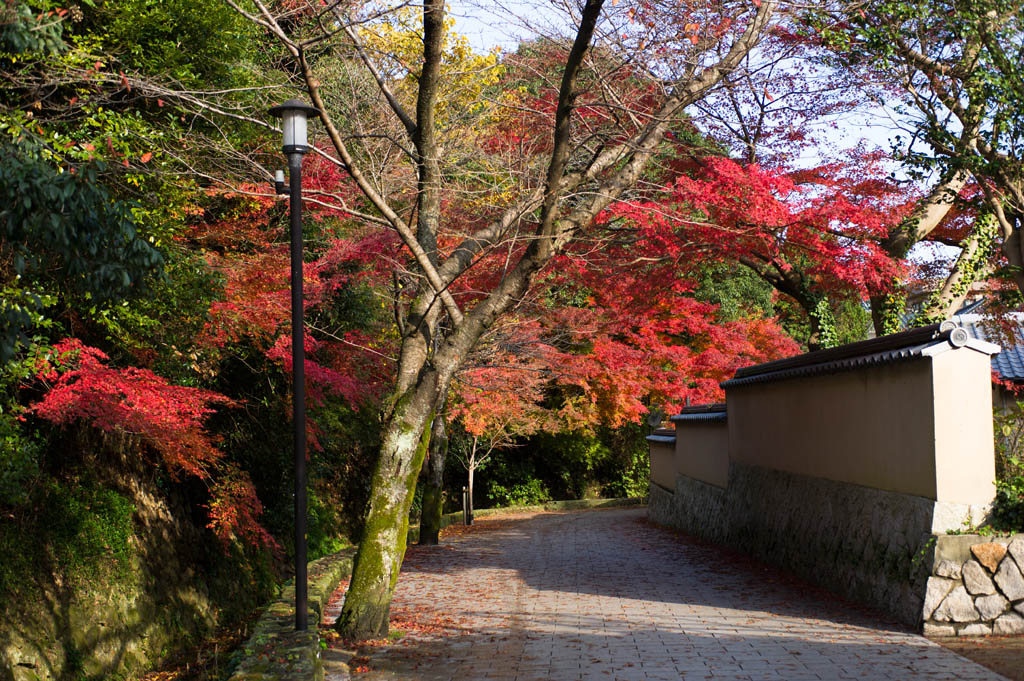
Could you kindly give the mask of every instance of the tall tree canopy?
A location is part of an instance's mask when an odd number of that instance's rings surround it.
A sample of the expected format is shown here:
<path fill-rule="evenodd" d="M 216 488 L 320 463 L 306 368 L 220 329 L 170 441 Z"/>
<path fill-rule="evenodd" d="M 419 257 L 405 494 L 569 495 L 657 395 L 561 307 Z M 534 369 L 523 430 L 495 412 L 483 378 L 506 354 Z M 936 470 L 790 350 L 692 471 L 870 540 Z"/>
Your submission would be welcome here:
<path fill-rule="evenodd" d="M 441 101 L 452 75 L 447 69 L 445 8 L 442 2 L 425 2 L 420 19 L 422 49 L 410 63 L 408 54 L 388 55 L 366 38 L 391 29 L 365 27 L 393 25 L 391 8 L 346 5 L 279 7 L 258 1 L 251 6 L 229 0 L 239 12 L 275 36 L 288 55 L 287 65 L 294 82 L 319 110 L 329 145 L 321 150 L 344 170 L 361 196 L 338 201 L 354 214 L 397 233 L 405 250 L 404 296 L 399 300 L 400 344 L 395 382 L 382 419 L 381 444 L 366 525 L 338 628 L 350 636 L 377 636 L 387 630 L 389 604 L 404 552 L 406 520 L 433 419 L 459 371 L 490 328 L 520 303 L 555 257 L 594 232 L 594 219 L 617 200 L 624 198 L 656 170 L 670 134 L 685 123 L 683 112 L 738 68 L 771 25 L 777 4 L 674 2 L 621 7 L 591 0 L 567 18 L 574 32 L 521 55 L 536 62 L 543 77 L 535 92 L 520 91 L 537 123 L 517 148 L 499 142 L 511 162 L 491 164 L 493 143 L 485 128 L 509 102 L 482 87 L 480 96 Z M 459 164 L 477 165 L 476 174 L 467 175 Z M 453 186 L 464 192 L 451 199 Z"/>

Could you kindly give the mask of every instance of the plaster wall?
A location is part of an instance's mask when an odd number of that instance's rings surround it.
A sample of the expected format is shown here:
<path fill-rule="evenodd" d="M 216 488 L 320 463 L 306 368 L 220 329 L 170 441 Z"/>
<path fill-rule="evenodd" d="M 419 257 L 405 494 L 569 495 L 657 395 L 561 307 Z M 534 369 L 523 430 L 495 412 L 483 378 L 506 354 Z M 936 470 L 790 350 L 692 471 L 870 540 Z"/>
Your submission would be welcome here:
<path fill-rule="evenodd" d="M 928 498 L 937 500 L 935 399 L 932 372 L 932 358 L 924 358 L 825 375 L 729 387 L 727 402 L 731 459 L 744 464 Z M 976 355 L 987 362 L 987 356 L 969 351 L 944 353 L 948 355 Z"/>
<path fill-rule="evenodd" d="M 686 422 L 676 422 L 676 440 L 674 456 L 674 469 L 670 484 L 658 483 L 672 490 L 675 484 L 675 472 L 712 485 L 723 488 L 728 484 L 729 456 L 729 430 L 726 422 L 722 421 Z"/>
<path fill-rule="evenodd" d="M 676 476 L 675 463 L 675 446 L 673 442 L 650 441 L 650 457 L 651 481 L 669 490 L 674 489 Z"/>
<path fill-rule="evenodd" d="M 990 358 L 983 353 L 956 351 L 940 354 L 932 359 L 935 430 L 934 436 L 936 479 L 936 500 L 964 504 L 992 501 L 995 496 L 995 465 L 992 423 L 992 398 L 990 374 Z"/>

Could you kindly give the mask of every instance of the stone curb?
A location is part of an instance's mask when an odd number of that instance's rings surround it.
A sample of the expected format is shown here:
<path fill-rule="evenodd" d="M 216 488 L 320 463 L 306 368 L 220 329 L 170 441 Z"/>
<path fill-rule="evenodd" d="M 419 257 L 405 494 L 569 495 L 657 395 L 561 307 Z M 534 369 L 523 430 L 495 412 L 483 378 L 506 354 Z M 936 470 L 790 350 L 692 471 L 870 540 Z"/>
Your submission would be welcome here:
<path fill-rule="evenodd" d="M 474 510 L 474 517 L 483 517 L 513 513 L 527 513 L 549 511 L 561 511 L 636 506 L 647 504 L 647 497 L 630 497 L 630 498 L 553 501 L 538 505 L 500 507 Z M 462 521 L 463 513 L 459 511 L 453 513 L 443 514 L 440 525 L 442 529 Z M 407 542 L 411 544 L 417 542 L 419 538 L 419 525 L 413 525 L 409 529 Z"/>
<path fill-rule="evenodd" d="M 355 549 L 347 549 L 319 559 L 308 564 L 308 591 L 309 629 L 304 632 L 294 632 L 294 582 L 287 583 L 278 598 L 270 604 L 257 622 L 253 634 L 241 650 L 242 659 L 228 681 L 323 681 L 324 675 L 318 627 L 328 600 L 344 579 L 350 576 Z"/>

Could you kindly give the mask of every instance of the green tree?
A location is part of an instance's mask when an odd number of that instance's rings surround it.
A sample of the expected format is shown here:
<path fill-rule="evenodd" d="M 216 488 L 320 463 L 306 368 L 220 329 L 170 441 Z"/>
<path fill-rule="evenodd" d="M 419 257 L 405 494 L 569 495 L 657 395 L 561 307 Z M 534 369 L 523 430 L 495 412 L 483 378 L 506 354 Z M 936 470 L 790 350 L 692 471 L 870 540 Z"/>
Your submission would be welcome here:
<path fill-rule="evenodd" d="M 931 234 L 949 211 L 966 182 L 973 181 L 980 193 L 975 212 L 984 223 L 955 240 L 965 253 L 955 264 L 948 279 L 929 304 L 928 316 L 944 316 L 961 303 L 971 281 L 988 273 L 1000 264 L 991 257 L 991 230 L 986 227 L 989 214 L 995 219 L 995 243 L 1008 266 L 1002 271 L 1024 292 L 1024 246 L 1018 229 L 1024 210 L 1024 112 L 1019 104 L 1024 94 L 1024 73 L 1021 60 L 1024 37 L 1024 4 L 1016 0 L 942 0 L 938 2 L 888 0 L 874 3 L 835 3 L 816 25 L 847 66 L 887 84 L 895 99 L 895 110 L 907 127 L 907 136 L 895 140 L 905 167 L 922 177 L 935 172 L 940 178 L 920 208 L 888 239 L 891 252 L 902 256 L 911 246 Z M 875 327 L 890 330 L 898 299 L 875 301 Z M 980 268 L 977 253 L 985 254 L 986 265 Z"/>

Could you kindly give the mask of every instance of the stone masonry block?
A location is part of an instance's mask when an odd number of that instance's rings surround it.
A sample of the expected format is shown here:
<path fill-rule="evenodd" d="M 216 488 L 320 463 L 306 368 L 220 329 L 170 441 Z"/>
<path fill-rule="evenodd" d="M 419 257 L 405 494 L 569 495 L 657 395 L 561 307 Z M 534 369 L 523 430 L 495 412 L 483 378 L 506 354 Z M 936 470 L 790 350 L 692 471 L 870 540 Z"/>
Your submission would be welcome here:
<path fill-rule="evenodd" d="M 1011 556 L 1017 564 L 1018 568 L 1024 571 L 1024 536 L 1016 536 L 1009 544 L 1008 549 Z"/>
<path fill-rule="evenodd" d="M 1001 595 L 996 594 L 978 597 L 975 601 L 975 605 L 983 620 L 988 621 L 993 620 L 1004 613 L 1009 607 L 1009 601 Z"/>
<path fill-rule="evenodd" d="M 923 634 L 927 637 L 952 637 L 956 635 L 956 630 L 954 626 L 950 624 L 938 624 L 931 622 L 925 622 L 923 628 Z"/>
<path fill-rule="evenodd" d="M 960 581 L 946 578 L 933 576 L 928 579 L 925 598 L 923 608 L 922 619 L 927 620 L 931 618 L 935 610 L 951 591 Z"/>
<path fill-rule="evenodd" d="M 1024 617 L 1014 613 L 1007 613 L 996 620 L 994 624 L 994 633 L 999 634 L 1024 634 Z"/>
<path fill-rule="evenodd" d="M 947 535 L 943 534 L 936 537 L 935 550 L 935 558 L 936 564 L 944 560 L 950 560 L 961 564 L 971 558 L 970 547 L 975 544 L 979 543 L 979 537 L 970 535 Z"/>
<path fill-rule="evenodd" d="M 935 566 L 934 574 L 940 577 L 955 579 L 960 579 L 962 575 L 962 570 L 960 562 L 949 560 L 942 560 Z"/>
<path fill-rule="evenodd" d="M 961 636 L 981 636 L 990 635 L 993 630 L 992 625 L 981 623 L 971 623 L 959 630 L 958 635 Z"/>
<path fill-rule="evenodd" d="M 985 543 L 972 545 L 970 549 L 975 558 L 992 573 L 995 573 L 1000 563 L 1007 552 L 1007 547 L 998 543 L 989 542 Z"/>
<path fill-rule="evenodd" d="M 933 618 L 940 622 L 975 622 L 980 619 L 980 615 L 975 607 L 971 597 L 963 586 L 956 586 L 947 596 L 934 612 Z"/>
<path fill-rule="evenodd" d="M 981 564 L 981 563 L 973 559 L 966 562 L 962 569 L 964 583 L 968 592 L 974 595 L 988 595 L 996 593 L 996 588 L 989 574 Z"/>
<path fill-rule="evenodd" d="M 1012 601 L 1024 599 L 1024 577 L 1014 560 L 1008 560 L 1002 562 L 995 576 L 995 581 L 1004 595 Z"/>

